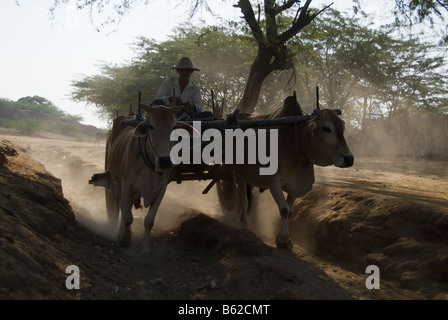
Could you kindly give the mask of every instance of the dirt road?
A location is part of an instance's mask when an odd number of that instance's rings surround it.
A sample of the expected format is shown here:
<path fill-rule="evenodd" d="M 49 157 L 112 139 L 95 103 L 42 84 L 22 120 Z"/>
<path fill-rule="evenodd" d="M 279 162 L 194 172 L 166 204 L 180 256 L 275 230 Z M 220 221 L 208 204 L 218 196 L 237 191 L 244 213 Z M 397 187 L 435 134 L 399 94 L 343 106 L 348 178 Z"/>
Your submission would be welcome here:
<path fill-rule="evenodd" d="M 46 281 L 41 279 L 39 288 L 22 290 L 21 285 L 27 287 L 26 279 L 2 289 L 2 298 L 17 298 L 110 299 L 448 299 L 448 162 L 398 159 L 355 158 L 355 166 L 345 169 L 316 167 L 316 184 L 312 191 L 295 203 L 291 231 L 295 245 L 292 253 L 278 251 L 273 244 L 279 221 L 279 215 L 273 201 L 268 193 L 256 193 L 256 213 L 249 218 L 252 232 L 228 226 L 220 222 L 222 218 L 214 188 L 206 195 L 201 194 L 208 182 L 185 182 L 179 185 L 171 183 L 157 216 L 154 235 L 154 250 L 150 256 L 142 256 L 138 253 L 145 211 L 136 211 L 133 225 L 134 243 L 130 248 L 124 249 L 115 246 L 115 233 L 107 228 L 103 188 L 90 186 L 88 182 L 93 173 L 103 172 L 104 164 L 104 142 L 98 147 L 94 147 L 94 137 L 89 141 L 63 138 L 59 136 L 25 137 L 3 132 L 0 136 L 1 140 L 9 140 L 21 153 L 39 162 L 56 177 L 62 180 L 62 191 L 80 224 L 69 228 L 63 240 L 56 236 L 51 244 L 55 249 L 53 270 L 59 270 L 56 279 L 61 279 L 61 285 L 42 290 Z M 70 292 L 64 288 L 65 268 L 68 263 L 80 266 L 82 289 Z M 366 289 L 366 281 L 370 275 L 365 272 L 368 265 L 378 266 L 380 289 Z M 39 256 L 39 250 L 46 250 L 48 243 L 37 246 L 32 238 L 27 245 L 24 238 L 20 241 L 21 251 L 36 250 L 28 256 Z M 4 240 L 5 246 L 19 245 L 11 234 L 10 239 Z M 3 271 L 3 278 L 9 275 Z"/>

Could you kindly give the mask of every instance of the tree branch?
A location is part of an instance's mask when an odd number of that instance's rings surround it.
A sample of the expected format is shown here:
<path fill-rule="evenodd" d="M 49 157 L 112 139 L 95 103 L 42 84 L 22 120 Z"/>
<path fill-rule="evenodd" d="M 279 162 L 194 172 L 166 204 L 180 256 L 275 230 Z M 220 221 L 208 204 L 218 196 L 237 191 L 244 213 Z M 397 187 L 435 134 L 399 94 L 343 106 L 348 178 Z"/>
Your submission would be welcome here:
<path fill-rule="evenodd" d="M 253 9 L 249 0 L 239 0 L 237 4 L 233 6 L 239 8 L 240 8 L 244 18 L 249 26 L 251 30 L 254 37 L 260 46 L 264 45 L 265 40 L 264 36 L 259 24 L 257 23 Z"/>
<path fill-rule="evenodd" d="M 291 8 L 294 4 L 299 3 L 300 5 L 300 0 L 288 0 L 282 5 L 277 7 L 276 12 L 276 14 L 278 14 L 286 10 Z"/>
<path fill-rule="evenodd" d="M 267 39 L 269 43 L 275 45 L 278 41 L 278 30 L 276 20 L 277 11 L 276 8 L 275 0 L 264 0 L 265 9 L 266 29 L 266 33 Z"/>
<path fill-rule="evenodd" d="M 283 32 L 279 37 L 280 43 L 285 43 L 293 37 L 299 32 L 306 26 L 312 22 L 318 15 L 327 9 L 335 3 L 328 5 L 319 11 L 312 13 L 310 12 L 309 7 L 311 0 L 307 0 L 304 6 L 299 9 L 300 13 L 297 21 L 294 21 L 290 29 Z"/>

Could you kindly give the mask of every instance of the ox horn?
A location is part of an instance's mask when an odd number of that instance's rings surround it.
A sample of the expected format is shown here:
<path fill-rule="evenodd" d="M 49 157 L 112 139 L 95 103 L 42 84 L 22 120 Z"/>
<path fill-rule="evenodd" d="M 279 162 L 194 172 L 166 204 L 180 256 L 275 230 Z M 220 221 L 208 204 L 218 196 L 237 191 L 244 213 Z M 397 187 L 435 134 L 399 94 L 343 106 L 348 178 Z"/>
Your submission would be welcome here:
<path fill-rule="evenodd" d="M 151 111 L 151 107 L 143 104 L 139 104 L 140 108 L 149 113 Z"/>

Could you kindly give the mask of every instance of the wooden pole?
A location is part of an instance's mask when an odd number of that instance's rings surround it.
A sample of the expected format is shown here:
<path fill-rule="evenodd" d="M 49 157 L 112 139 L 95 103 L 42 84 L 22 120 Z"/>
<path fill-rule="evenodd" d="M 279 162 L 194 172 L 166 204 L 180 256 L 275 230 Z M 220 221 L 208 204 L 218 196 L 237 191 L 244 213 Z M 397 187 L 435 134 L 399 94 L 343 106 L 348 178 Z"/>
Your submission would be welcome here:
<path fill-rule="evenodd" d="M 291 116 L 280 118 L 271 119 L 253 120 L 235 120 L 236 122 L 229 123 L 227 120 L 223 120 L 201 121 L 201 129 L 206 130 L 204 129 L 214 128 L 219 130 L 237 128 L 243 128 L 241 129 L 252 128 L 275 127 L 287 125 L 288 126 L 293 126 L 304 122 L 310 120 L 314 116 L 304 115 L 302 116 Z M 188 120 L 190 121 L 181 121 L 192 126 L 194 121 Z"/>

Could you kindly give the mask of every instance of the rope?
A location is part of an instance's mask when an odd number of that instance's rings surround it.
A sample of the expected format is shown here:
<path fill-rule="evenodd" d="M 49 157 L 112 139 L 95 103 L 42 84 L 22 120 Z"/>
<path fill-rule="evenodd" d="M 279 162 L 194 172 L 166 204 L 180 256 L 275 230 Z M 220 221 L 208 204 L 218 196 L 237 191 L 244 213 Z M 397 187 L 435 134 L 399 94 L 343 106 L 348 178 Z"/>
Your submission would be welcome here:
<path fill-rule="evenodd" d="M 311 163 L 310 159 L 307 157 L 305 153 L 300 144 L 298 134 L 298 117 L 295 121 L 294 129 L 295 133 L 295 139 L 297 147 L 300 152 L 305 159 L 305 165 L 308 161 L 309 162 Z"/>
<path fill-rule="evenodd" d="M 145 135 L 144 145 L 144 149 L 142 148 L 141 139 L 142 141 L 141 137 L 138 137 L 139 154 L 147 167 L 154 171 L 155 171 L 155 165 L 154 165 L 146 152 L 146 145 L 147 135 Z M 150 139 L 151 146 L 153 150 L 153 151 L 155 154 L 154 149 Z"/>

